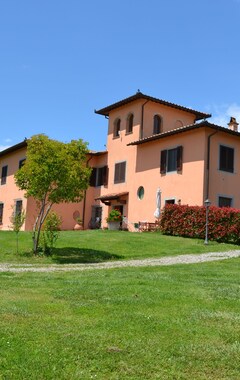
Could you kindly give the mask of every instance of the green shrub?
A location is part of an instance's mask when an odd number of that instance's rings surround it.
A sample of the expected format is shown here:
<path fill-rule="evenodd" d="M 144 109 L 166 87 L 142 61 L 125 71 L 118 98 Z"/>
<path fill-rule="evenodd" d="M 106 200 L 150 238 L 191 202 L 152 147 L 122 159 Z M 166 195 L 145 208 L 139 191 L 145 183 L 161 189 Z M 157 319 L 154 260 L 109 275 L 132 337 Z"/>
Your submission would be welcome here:
<path fill-rule="evenodd" d="M 47 217 L 45 221 L 43 226 L 41 240 L 41 244 L 44 254 L 49 255 L 51 255 L 53 247 L 54 247 L 59 236 L 61 223 L 62 222 L 60 217 L 54 212 L 50 212 Z"/>

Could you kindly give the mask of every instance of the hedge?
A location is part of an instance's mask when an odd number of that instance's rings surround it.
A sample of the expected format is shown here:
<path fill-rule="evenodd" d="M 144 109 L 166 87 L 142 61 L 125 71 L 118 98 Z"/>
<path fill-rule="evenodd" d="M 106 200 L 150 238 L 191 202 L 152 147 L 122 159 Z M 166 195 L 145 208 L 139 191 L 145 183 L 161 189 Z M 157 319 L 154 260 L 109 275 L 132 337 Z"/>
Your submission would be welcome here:
<path fill-rule="evenodd" d="M 206 208 L 202 206 L 174 205 L 166 205 L 162 213 L 160 224 L 160 229 L 162 233 L 170 235 L 204 239 L 205 235 L 206 217 Z M 209 207 L 208 228 L 208 239 L 220 242 L 224 242 L 240 244 L 240 210 L 227 207 L 220 208 L 218 207 L 213 206 Z"/>

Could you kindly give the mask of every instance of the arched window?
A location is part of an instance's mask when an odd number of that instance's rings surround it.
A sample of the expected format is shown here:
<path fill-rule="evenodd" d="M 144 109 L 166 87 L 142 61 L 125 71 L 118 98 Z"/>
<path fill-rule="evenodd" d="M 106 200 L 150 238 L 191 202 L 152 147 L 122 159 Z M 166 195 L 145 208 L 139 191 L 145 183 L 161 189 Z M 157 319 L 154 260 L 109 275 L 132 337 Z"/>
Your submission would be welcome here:
<path fill-rule="evenodd" d="M 153 121 L 153 132 L 154 136 L 155 134 L 159 134 L 161 131 L 161 117 L 159 115 L 155 115 Z"/>
<path fill-rule="evenodd" d="M 127 120 L 126 134 L 127 133 L 132 133 L 133 131 L 133 118 L 134 118 L 133 114 L 129 114 Z"/>
<path fill-rule="evenodd" d="M 114 125 L 114 130 L 113 137 L 119 137 L 120 135 L 121 119 L 119 119 L 119 118 L 115 120 Z"/>

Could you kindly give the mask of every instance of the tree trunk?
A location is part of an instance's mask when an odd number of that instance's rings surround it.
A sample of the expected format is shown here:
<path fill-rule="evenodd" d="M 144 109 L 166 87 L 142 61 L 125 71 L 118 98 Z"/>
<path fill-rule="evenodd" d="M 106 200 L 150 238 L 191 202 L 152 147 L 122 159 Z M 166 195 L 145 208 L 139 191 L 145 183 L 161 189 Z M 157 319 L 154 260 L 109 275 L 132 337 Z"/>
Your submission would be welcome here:
<path fill-rule="evenodd" d="M 16 241 L 17 255 L 19 252 L 19 245 L 18 236 L 18 232 L 17 234 Z"/>
<path fill-rule="evenodd" d="M 32 235 L 33 241 L 33 252 L 36 256 L 37 254 L 39 245 L 41 230 L 43 224 L 52 206 L 52 203 L 47 205 L 46 200 L 46 196 L 42 202 L 42 203 L 40 211 L 36 219 L 33 230 L 33 237 Z"/>

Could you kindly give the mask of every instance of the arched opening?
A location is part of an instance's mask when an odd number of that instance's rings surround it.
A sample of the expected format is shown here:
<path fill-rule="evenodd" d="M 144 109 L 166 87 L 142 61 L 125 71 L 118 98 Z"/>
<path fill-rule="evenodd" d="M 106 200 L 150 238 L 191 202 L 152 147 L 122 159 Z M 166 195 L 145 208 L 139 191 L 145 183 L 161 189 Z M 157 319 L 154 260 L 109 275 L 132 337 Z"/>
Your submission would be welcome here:
<path fill-rule="evenodd" d="M 153 134 L 156 135 L 154 134 L 159 134 L 161 131 L 161 126 L 162 120 L 160 116 L 158 115 L 154 115 L 153 124 Z"/>

